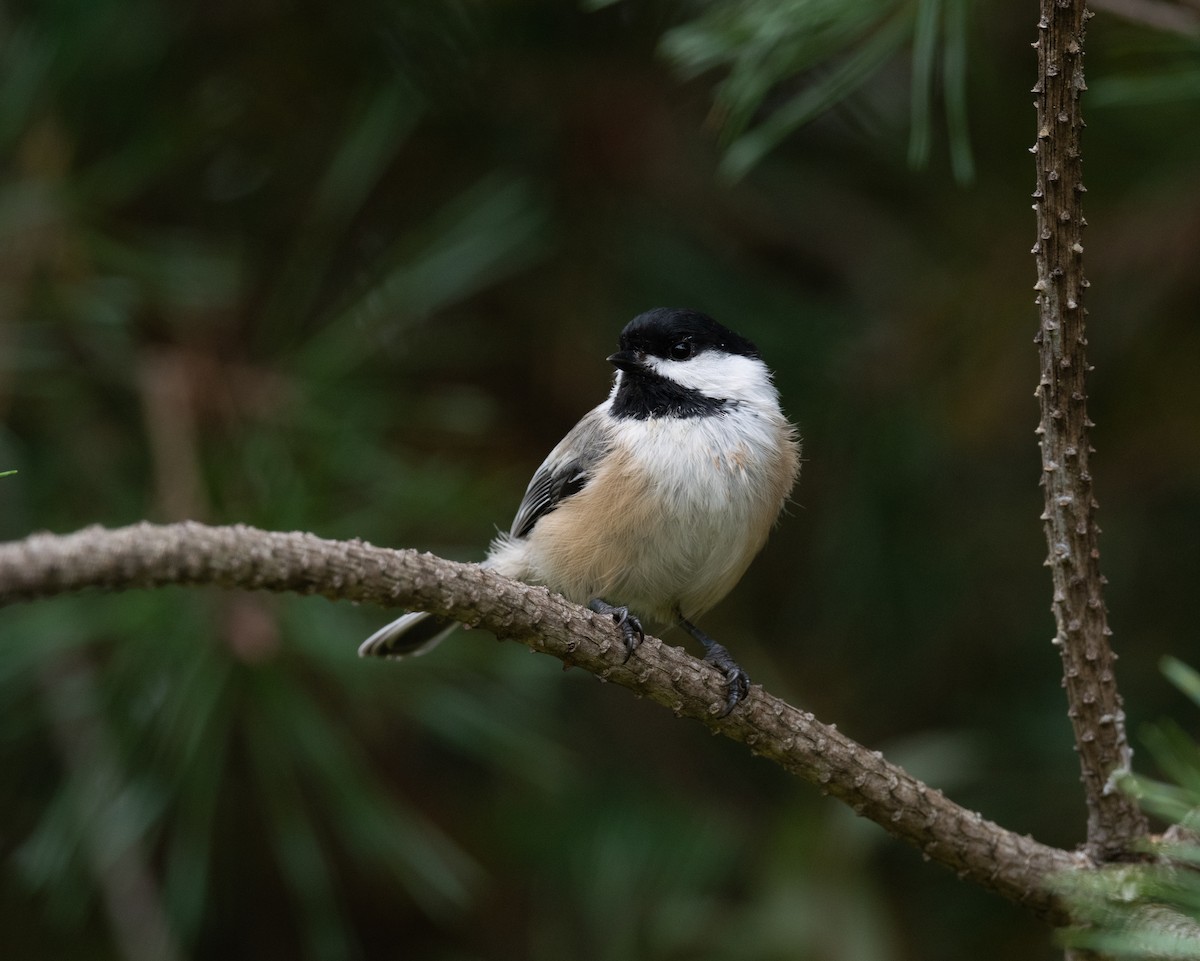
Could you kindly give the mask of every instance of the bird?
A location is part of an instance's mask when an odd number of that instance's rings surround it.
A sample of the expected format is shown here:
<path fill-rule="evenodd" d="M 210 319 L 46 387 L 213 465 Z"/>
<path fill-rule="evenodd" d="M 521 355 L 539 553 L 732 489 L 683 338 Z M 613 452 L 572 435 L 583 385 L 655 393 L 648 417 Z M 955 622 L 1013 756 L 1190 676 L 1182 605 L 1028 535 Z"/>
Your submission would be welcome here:
<path fill-rule="evenodd" d="M 549 454 L 530 480 L 508 532 L 496 535 L 482 565 L 504 576 L 547 588 L 612 619 L 622 632 L 628 660 L 646 635 L 642 620 L 681 627 L 705 648 L 705 660 L 726 676 L 725 716 L 749 694 L 749 677 L 728 652 L 693 623 L 732 591 L 763 546 L 788 500 L 800 470 L 800 437 L 781 407 L 771 373 L 753 342 L 691 308 L 655 308 L 635 316 L 620 333 L 617 351 L 606 359 L 616 370 L 608 398 L 582 417 Z M 450 620 L 416 610 L 389 623 L 361 644 L 359 655 L 395 658 L 427 652 L 459 625 Z"/>

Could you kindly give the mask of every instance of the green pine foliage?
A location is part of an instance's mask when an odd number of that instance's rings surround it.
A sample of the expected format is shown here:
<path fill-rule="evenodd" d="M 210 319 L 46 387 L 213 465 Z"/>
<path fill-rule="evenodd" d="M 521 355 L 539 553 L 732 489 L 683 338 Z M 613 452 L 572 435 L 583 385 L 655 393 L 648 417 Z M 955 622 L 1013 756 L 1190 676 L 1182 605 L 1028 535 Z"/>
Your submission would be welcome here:
<path fill-rule="evenodd" d="M 1079 926 L 1063 933 L 1064 943 L 1128 961 L 1200 958 L 1200 744 L 1175 721 L 1165 720 L 1147 727 L 1142 739 L 1165 780 L 1132 774 L 1121 787 L 1134 793 L 1146 810 L 1168 826 L 1159 839 L 1144 848 L 1145 861 L 1105 868 L 1097 873 L 1063 880 L 1062 888 L 1080 919 Z M 1173 657 L 1164 660 L 1163 671 L 1194 706 L 1200 708 L 1200 673 Z"/>
<path fill-rule="evenodd" d="M 961 183 L 974 176 L 966 109 L 968 21 L 969 0 L 787 0 L 783 2 L 730 0 L 705 5 L 702 15 L 670 30 L 663 38 L 663 52 L 689 76 L 718 70 L 725 74 L 716 89 L 716 119 L 728 144 L 722 167 L 728 175 L 743 176 L 798 128 L 841 104 L 909 50 L 911 80 L 909 162 L 918 169 L 928 163 L 933 139 L 935 103 L 941 100 L 954 174 Z"/>

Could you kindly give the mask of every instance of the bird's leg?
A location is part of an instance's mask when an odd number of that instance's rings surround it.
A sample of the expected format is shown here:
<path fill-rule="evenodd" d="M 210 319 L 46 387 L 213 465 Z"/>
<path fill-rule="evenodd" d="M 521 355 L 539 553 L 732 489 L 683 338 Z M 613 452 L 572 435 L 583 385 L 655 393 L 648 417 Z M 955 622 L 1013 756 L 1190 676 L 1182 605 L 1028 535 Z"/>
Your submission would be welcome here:
<path fill-rule="evenodd" d="M 599 598 L 594 598 L 588 602 L 587 607 L 594 612 L 610 616 L 623 633 L 626 650 L 626 661 L 644 639 L 645 633 L 639 620 L 627 607 L 611 605 Z"/>
<path fill-rule="evenodd" d="M 725 647 L 715 641 L 685 618 L 677 611 L 679 625 L 706 648 L 704 660 L 714 666 L 725 674 L 728 691 L 725 708 L 719 716 L 725 718 L 749 693 L 749 678 L 745 671 L 735 662 Z"/>

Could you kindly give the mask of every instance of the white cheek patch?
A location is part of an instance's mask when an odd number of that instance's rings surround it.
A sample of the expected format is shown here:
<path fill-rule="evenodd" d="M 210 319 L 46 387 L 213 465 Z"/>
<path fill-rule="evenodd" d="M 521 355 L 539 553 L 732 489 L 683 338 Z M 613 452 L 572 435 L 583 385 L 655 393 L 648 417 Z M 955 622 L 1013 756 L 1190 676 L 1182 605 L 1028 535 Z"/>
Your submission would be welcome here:
<path fill-rule="evenodd" d="M 732 400 L 773 402 L 778 395 L 771 385 L 769 372 L 762 360 L 741 355 L 735 355 L 709 350 L 685 361 L 673 361 L 651 356 L 647 358 L 647 365 L 656 373 L 684 387 L 694 389 L 709 397 Z"/>

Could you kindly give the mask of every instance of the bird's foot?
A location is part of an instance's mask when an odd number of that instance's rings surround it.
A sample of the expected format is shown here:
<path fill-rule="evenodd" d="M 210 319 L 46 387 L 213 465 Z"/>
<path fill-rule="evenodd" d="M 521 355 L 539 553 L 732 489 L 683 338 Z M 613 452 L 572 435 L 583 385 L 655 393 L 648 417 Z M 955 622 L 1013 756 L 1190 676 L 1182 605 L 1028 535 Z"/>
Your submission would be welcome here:
<path fill-rule="evenodd" d="M 598 598 L 593 598 L 587 605 L 589 609 L 597 613 L 610 616 L 622 632 L 626 649 L 626 662 L 632 654 L 645 638 L 645 632 L 638 618 L 625 606 L 613 606 Z"/>
<path fill-rule="evenodd" d="M 728 716 L 736 706 L 748 696 L 750 682 L 748 674 L 735 662 L 725 647 L 714 640 L 677 612 L 679 625 L 696 639 L 702 643 L 706 650 L 704 660 L 725 674 L 727 686 L 727 697 L 725 707 L 716 717 Z"/>
<path fill-rule="evenodd" d="M 748 674 L 737 664 L 721 644 L 714 642 L 708 647 L 704 660 L 714 666 L 725 674 L 727 686 L 727 700 L 724 709 L 716 716 L 724 717 L 730 714 L 736 705 L 748 696 L 750 681 Z"/>

